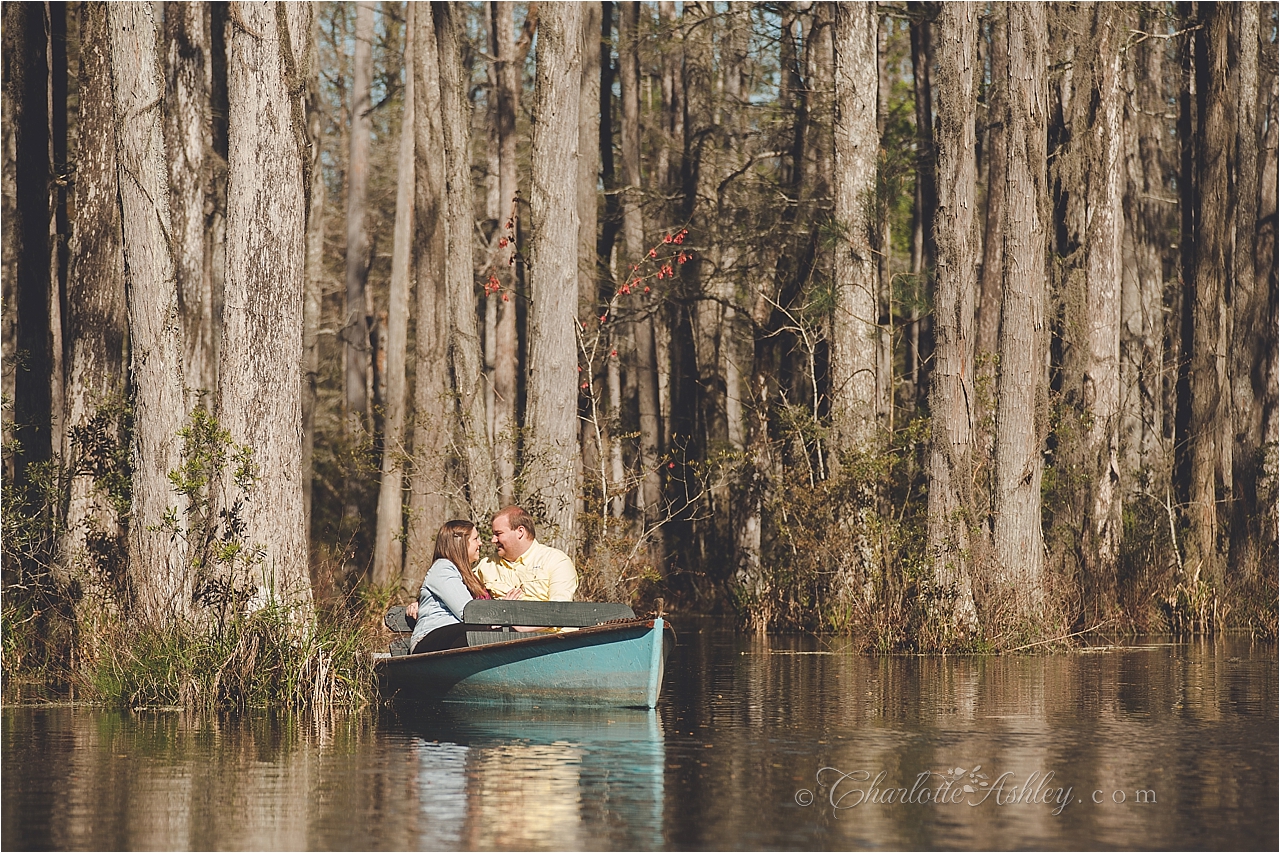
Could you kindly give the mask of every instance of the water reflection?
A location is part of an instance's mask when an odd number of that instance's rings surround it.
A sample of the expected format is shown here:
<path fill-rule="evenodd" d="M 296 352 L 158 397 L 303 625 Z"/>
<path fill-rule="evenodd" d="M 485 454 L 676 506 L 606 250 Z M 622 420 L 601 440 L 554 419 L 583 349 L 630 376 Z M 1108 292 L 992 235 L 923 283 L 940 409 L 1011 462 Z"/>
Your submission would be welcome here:
<path fill-rule="evenodd" d="M 594 847 L 601 843 L 600 831 L 605 830 L 610 847 L 653 848 L 662 846 L 663 754 L 662 724 L 655 710 L 538 710 L 439 705 L 404 709 L 400 722 L 412 735 L 422 766 L 416 781 L 423 819 L 422 847 L 511 848 L 537 849 Z"/>
<path fill-rule="evenodd" d="M 677 847 L 708 846 L 729 833 L 745 847 L 976 849 L 1091 847 L 1274 847 L 1276 843 L 1276 649 L 1236 637 L 1195 644 L 1151 644 L 1084 654 L 976 659 L 858 656 L 810 638 L 731 640 L 712 630 L 692 637 L 687 630 L 681 637 L 685 653 L 701 664 L 675 669 L 668 741 L 668 795 L 687 807 L 668 811 L 668 844 Z M 885 796 L 884 789 L 911 788 L 922 772 L 936 786 L 959 767 L 979 796 L 948 806 Z M 1005 773 L 1005 797 L 1028 779 L 1040 794 L 1072 788 L 1070 800 L 1056 816 L 1057 803 L 975 801 Z M 860 785 L 850 776 L 837 791 L 814 778 L 822 766 L 867 775 Z M 880 773 L 879 800 L 853 805 Z M 803 791 L 813 794 L 810 806 L 788 800 Z M 986 780 L 967 778 L 976 767 Z M 672 730 L 688 737 L 676 743 Z"/>
<path fill-rule="evenodd" d="M 811 638 L 746 638 L 708 620 L 682 630 L 658 712 L 471 708 L 457 705 L 410 707 L 307 722 L 267 716 L 211 718 L 166 712 L 109 713 L 87 708 L 5 708 L 2 717 L 0 847 L 8 849 L 680 849 L 1277 848 L 1277 648 L 1238 638 L 1179 645 L 1152 643 L 1072 655 L 970 659 L 861 656 Z M 949 791 L 1023 790 L 1017 801 L 937 802 Z M 874 803 L 854 793 L 880 778 Z"/>

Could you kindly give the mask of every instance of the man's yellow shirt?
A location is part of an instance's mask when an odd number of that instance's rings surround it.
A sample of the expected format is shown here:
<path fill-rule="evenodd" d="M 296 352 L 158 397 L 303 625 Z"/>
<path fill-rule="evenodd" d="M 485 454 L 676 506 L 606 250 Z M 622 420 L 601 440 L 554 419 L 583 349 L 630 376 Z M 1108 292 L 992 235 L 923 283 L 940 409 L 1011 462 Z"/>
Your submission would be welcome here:
<path fill-rule="evenodd" d="M 518 585 L 523 588 L 523 600 L 560 601 L 572 601 L 578 585 L 578 574 L 570 557 L 558 549 L 544 545 L 535 540 L 520 558 L 513 560 L 483 558 L 476 567 L 476 573 L 481 581 L 495 597 L 501 597 Z"/>

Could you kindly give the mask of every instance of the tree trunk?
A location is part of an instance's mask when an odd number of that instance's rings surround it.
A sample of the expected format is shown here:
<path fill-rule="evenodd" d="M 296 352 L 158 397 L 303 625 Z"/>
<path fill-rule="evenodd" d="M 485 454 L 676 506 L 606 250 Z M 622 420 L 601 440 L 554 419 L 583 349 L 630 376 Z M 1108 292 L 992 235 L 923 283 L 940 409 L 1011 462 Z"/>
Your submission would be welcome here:
<path fill-rule="evenodd" d="M 323 125 L 324 118 L 321 97 L 317 40 L 318 24 L 314 20 L 308 48 L 307 72 L 307 119 L 310 144 L 310 187 L 306 242 L 306 273 L 303 309 L 303 375 L 302 379 L 303 445 L 302 463 L 304 512 L 307 532 L 311 531 L 313 481 L 313 460 L 318 383 L 320 378 L 320 357 L 319 334 L 325 281 L 327 277 L 324 260 L 326 225 L 325 211 L 327 194 L 322 165 Z"/>
<path fill-rule="evenodd" d="M 535 84 L 535 121 L 532 152 L 531 214 L 533 227 L 530 272 L 531 293 L 527 429 L 529 437 L 525 459 L 526 497 L 548 524 L 546 541 L 571 553 L 576 546 L 575 511 L 578 490 L 577 403 L 577 337 L 574 327 L 577 318 L 578 290 L 576 257 L 579 225 L 574 192 L 577 154 L 581 24 L 581 8 L 575 4 L 553 4 L 541 9 Z"/>
<path fill-rule="evenodd" d="M 937 154 L 935 150 L 933 97 L 931 76 L 934 57 L 932 25 L 924 3 L 910 3 L 917 10 L 910 23 L 910 32 L 916 127 L 916 208 L 913 223 L 912 256 L 912 295 L 908 327 L 907 378 L 913 393 L 907 403 L 913 407 L 918 400 L 923 400 L 926 388 L 925 365 L 928 359 L 927 353 L 929 316 L 923 310 L 936 265 L 937 250 L 934 241 L 934 215 L 938 202 Z"/>
<path fill-rule="evenodd" d="M 494 470 L 494 458 L 487 432 L 484 393 L 483 361 L 478 330 L 474 283 L 473 240 L 474 217 L 470 169 L 470 103 L 463 75 L 460 10 L 446 4 L 434 4 L 432 8 L 437 45 L 442 135 L 445 157 L 445 209 L 447 244 L 444 269 L 451 317 L 450 358 L 458 403 L 467 469 L 465 474 L 472 518 L 486 518 L 498 509 L 498 488 Z M 576 242 L 567 257 L 575 260 Z"/>
<path fill-rule="evenodd" d="M 414 87 L 413 127 L 414 135 L 414 257 L 411 265 L 417 286 L 416 313 L 413 458 L 404 585 L 413 592 L 430 565 L 437 530 L 462 502 L 451 499 L 447 450 L 453 442 L 454 403 L 448 374 L 449 308 L 445 276 L 444 158 L 440 124 L 439 62 L 433 20 L 426 7 L 414 11 L 412 36 Z"/>
<path fill-rule="evenodd" d="M 236 2 L 231 8 L 233 26 L 228 48 L 228 193 L 226 287 L 219 386 L 220 421 L 234 444 L 250 447 L 256 477 L 247 491 L 242 538 L 252 558 L 245 581 L 257 587 L 254 604 L 277 602 L 296 609 L 298 618 L 310 617 L 311 593 L 303 502 L 301 382 L 297 371 L 302 358 L 303 306 L 310 155 L 304 109 L 305 68 L 300 66 L 311 31 L 313 5 Z M 227 472 L 223 492 L 230 499 L 240 488 L 232 471 Z"/>
<path fill-rule="evenodd" d="M 1170 187 L 1168 158 L 1165 154 L 1167 127 L 1160 114 L 1165 111 L 1163 92 L 1163 43 L 1148 41 L 1132 49 L 1136 82 L 1125 111 L 1127 187 L 1126 194 L 1126 228 L 1132 262 L 1126 262 L 1121 303 L 1121 392 L 1122 408 L 1120 438 L 1124 495 L 1133 495 L 1146 482 L 1153 482 L 1156 476 L 1167 481 L 1169 460 L 1163 457 L 1164 433 L 1163 379 L 1165 350 L 1163 307 L 1164 269 L 1168 244 L 1167 235 L 1173 228 L 1167 199 L 1176 192 Z M 1157 24 L 1149 11 L 1138 24 L 1147 31 Z"/>
<path fill-rule="evenodd" d="M 935 307 L 936 359 L 929 402 L 933 417 L 929 464 L 928 517 L 928 546 L 936 587 L 944 603 L 937 614 L 948 630 L 964 637 L 978 628 L 972 588 L 973 548 L 970 531 L 976 517 L 972 491 L 974 422 L 973 399 L 974 298 L 976 291 L 976 110 L 978 9 L 975 3 L 950 3 L 943 5 L 940 17 L 937 156 L 938 182 L 943 191 L 936 217 L 937 283 Z"/>
<path fill-rule="evenodd" d="M 207 6 L 202 3 L 165 3 L 164 12 L 165 65 L 167 74 L 164 107 L 165 144 L 169 153 L 169 188 L 172 225 L 171 241 L 185 340 L 185 379 L 188 389 L 187 410 L 202 402 L 211 408 L 202 398 L 216 390 L 216 352 L 214 348 L 211 271 L 206 264 L 205 191 L 210 177 L 207 156 L 212 144 L 210 116 L 210 86 L 211 66 L 206 22 Z"/>
<path fill-rule="evenodd" d="M 1278 134 L 1277 123 L 1280 118 L 1280 80 L 1274 67 L 1268 67 L 1260 77 L 1257 116 L 1266 118 L 1265 125 L 1260 124 L 1255 274 L 1257 278 L 1254 295 L 1253 327 L 1264 330 L 1258 345 L 1260 357 L 1251 370 L 1255 400 L 1258 436 L 1262 447 L 1275 447 L 1280 435 L 1280 399 L 1280 353 L 1277 346 L 1277 337 L 1280 332 L 1280 290 L 1277 279 L 1277 208 Z M 1272 498 L 1269 512 L 1257 519 L 1259 544 L 1275 548 L 1277 541 L 1277 504 Z M 1275 496 L 1277 487 L 1275 470 L 1255 457 L 1259 469 L 1255 486 L 1256 494 Z"/>
<path fill-rule="evenodd" d="M 1262 469 L 1262 407 L 1254 389 L 1254 365 L 1266 363 L 1268 346 L 1275 334 L 1269 334 L 1265 287 L 1260 287 L 1256 268 L 1258 236 L 1259 117 L 1259 3 L 1247 2 L 1234 5 L 1235 23 L 1230 54 L 1236 59 L 1231 66 L 1233 98 L 1236 109 L 1233 197 L 1234 203 L 1230 298 L 1231 322 L 1229 371 L 1233 434 L 1230 516 L 1230 564 L 1243 577 L 1253 577 L 1258 569 L 1260 541 L 1253 522 L 1259 505 L 1257 482 Z"/>
<path fill-rule="evenodd" d="M 48 296 L 50 349 L 49 377 L 50 387 L 50 450 L 57 454 L 65 440 L 65 400 L 64 327 L 63 314 L 65 303 L 69 227 L 66 192 L 68 170 L 68 45 L 67 18 L 70 4 L 52 3 L 47 6 L 49 22 L 47 47 L 49 96 L 47 114 L 50 138 L 49 156 L 54 180 L 49 187 L 48 216 L 47 220 L 49 251 L 46 260 L 49 266 L 49 292 Z"/>
<path fill-rule="evenodd" d="M 187 569 L 185 530 L 186 507 L 173 488 L 168 475 L 182 466 L 182 442 L 178 434 L 185 421 L 182 320 L 173 259 L 167 248 L 170 225 L 167 161 L 160 110 L 165 80 L 158 52 L 157 20 L 150 3 L 117 3 L 109 6 L 118 172 L 126 269 L 134 399 L 134 432 L 132 502 L 129 537 L 129 575 L 136 608 L 143 623 L 159 627 L 189 616 L 194 582 Z"/>
<path fill-rule="evenodd" d="M 1119 449 L 1121 406 L 1120 365 L 1123 213 L 1122 132 L 1122 47 L 1117 8 L 1107 3 L 1092 6 L 1091 44 L 1095 52 L 1091 81 L 1097 92 L 1079 92 L 1077 96 L 1094 102 L 1092 127 L 1088 127 L 1087 219 L 1086 258 L 1087 351 L 1082 396 L 1087 411 L 1086 456 L 1089 480 L 1084 543 L 1085 565 L 1100 612 L 1108 613 L 1115 607 L 1116 573 L 1122 532 Z M 1076 133 L 1087 132 L 1082 123 Z"/>
<path fill-rule="evenodd" d="M 678 138 L 674 133 L 677 90 L 676 83 L 677 62 L 669 46 L 660 53 L 660 85 L 662 101 L 658 139 L 660 145 L 655 153 L 654 184 L 665 192 L 673 183 L 672 152 Z M 658 0 L 659 27 L 670 46 L 674 41 L 674 29 L 676 21 L 675 4 L 672 0 Z"/>
<path fill-rule="evenodd" d="M 406 11 L 404 107 L 401 120 L 393 251 L 388 308 L 387 379 L 380 486 L 376 522 L 373 582 L 378 587 L 400 582 L 402 571 L 402 534 L 405 448 L 405 375 L 413 228 L 414 160 L 414 102 L 413 33 L 416 8 L 411 4 Z"/>
<path fill-rule="evenodd" d="M 511 4 L 492 2 L 490 6 L 496 65 L 496 110 L 499 156 L 500 231 L 507 244 L 498 256 L 495 273 L 500 285 L 500 293 L 495 294 L 497 313 L 495 329 L 493 445 L 500 503 L 505 506 L 514 502 L 517 450 L 517 388 L 518 348 L 515 301 L 516 269 L 512 260 L 516 252 L 518 209 L 516 113 L 519 102 L 519 76 L 522 57 L 515 45 Z"/>
<path fill-rule="evenodd" d="M 373 2 L 356 2 L 356 17 L 350 112 L 349 158 L 347 168 L 346 318 L 344 328 L 345 390 L 348 430 L 353 436 L 357 428 L 370 429 L 367 390 L 370 351 L 370 333 L 366 291 L 366 282 L 369 266 L 369 238 L 365 224 L 368 188 L 369 150 L 372 131 L 371 111 L 372 43 L 374 37 Z"/>
<path fill-rule="evenodd" d="M 975 422 L 981 432 L 974 445 L 990 452 L 992 431 L 988 421 L 993 408 L 1000 321 L 1001 285 L 1003 273 L 1003 242 L 1002 235 L 1008 150 L 1006 125 L 1008 80 L 1007 30 L 1004 10 L 1008 6 L 1001 4 L 1000 12 L 990 18 L 990 82 L 987 101 L 988 143 L 984 153 L 987 165 L 986 201 L 981 279 L 976 328 L 976 369 L 981 388 L 975 399 Z"/>
<path fill-rule="evenodd" d="M 1007 6 L 1008 86 L 1006 192 L 1005 202 L 1003 288 L 999 345 L 1000 361 L 996 418 L 994 489 L 993 586 L 1009 594 L 1007 617 L 1011 623 L 1038 625 L 1043 617 L 1045 553 L 1041 525 L 1041 489 L 1046 388 L 1044 376 L 1046 351 L 1045 304 L 1047 286 L 1046 177 L 1047 35 L 1044 4 L 1037 2 Z"/>
<path fill-rule="evenodd" d="M 893 246 L 893 219 L 886 211 L 879 214 L 880 221 L 876 226 L 878 241 L 875 247 L 878 260 L 879 291 L 877 297 L 877 366 L 876 383 L 878 388 L 885 389 L 885 411 L 880 423 L 891 433 L 896 427 L 897 386 L 895 356 L 895 314 L 897 310 L 893 296 L 893 252 L 884 248 Z M 889 72 L 890 58 L 886 55 L 891 35 L 889 26 L 881 26 L 877 36 L 877 90 L 877 129 L 880 140 L 884 139 L 889 113 L 889 105 L 892 89 Z M 914 353 L 916 345 L 908 337 L 906 345 Z"/>
<path fill-rule="evenodd" d="M 16 361 L 20 345 L 17 307 L 23 243 L 18 188 L 19 180 L 17 141 L 25 110 L 26 20 L 33 7 L 27 4 L 10 3 L 1 10 L 3 48 L 0 52 L 3 62 L 0 116 L 2 127 L 2 217 L 5 227 L 0 232 L 3 248 L 0 257 L 3 310 L 0 314 L 0 339 L 3 349 L 0 359 L 0 391 L 5 400 L 16 401 L 17 372 Z M 15 426 L 14 406 L 0 406 L 4 441 L 8 441 Z M 3 475 L 6 482 L 13 482 L 21 455 L 5 453 L 3 457 Z"/>
<path fill-rule="evenodd" d="M 580 224 L 577 250 L 579 303 L 578 310 L 580 322 L 587 325 L 595 320 L 604 271 L 609 258 L 598 258 L 599 184 L 601 178 L 599 141 L 601 129 L 601 4 L 584 2 L 581 35 L 582 74 L 580 80 L 577 181 L 577 205 Z M 619 361 L 617 339 L 620 328 L 602 328 L 596 353 L 605 359 L 607 406 L 606 417 L 601 418 L 598 406 L 593 402 L 590 409 L 591 415 L 581 420 L 581 440 L 584 471 L 598 469 L 601 460 L 607 460 L 609 472 L 603 484 L 602 500 L 608 498 L 614 517 L 620 517 L 624 499 L 622 492 L 624 474 L 621 442 L 614 439 L 622 392 Z M 584 358 L 584 364 L 595 370 L 590 358 Z"/>
<path fill-rule="evenodd" d="M 215 366 L 211 398 L 216 395 L 216 365 L 221 346 L 222 312 L 225 298 L 227 150 L 227 36 L 229 28 L 229 3 L 209 3 L 210 105 L 210 152 L 206 155 L 208 183 L 205 190 L 206 252 L 205 263 L 210 290 L 212 323 L 211 347 Z M 323 192 L 320 203 L 323 207 Z"/>
<path fill-rule="evenodd" d="M 669 148 L 681 153 L 668 168 L 659 163 L 659 184 L 669 198 L 677 198 L 685 184 L 682 174 L 688 167 L 687 149 L 683 148 L 686 138 L 687 85 L 684 65 L 686 56 L 685 42 L 684 9 L 677 13 L 675 2 L 659 0 L 658 7 L 661 31 L 670 37 L 662 58 L 663 90 L 662 118 L 665 138 Z M 655 360 L 657 365 L 658 409 L 660 415 L 659 452 L 670 449 L 670 442 L 675 433 L 675 422 L 673 404 L 673 331 L 677 325 L 670 305 L 660 305 L 654 311 Z M 675 221 L 679 221 L 680 203 L 667 205 L 668 215 Z"/>
<path fill-rule="evenodd" d="M 836 6 L 835 49 L 836 68 L 834 214 L 841 232 L 835 251 L 835 308 L 832 322 L 831 407 L 837 449 L 870 449 L 878 418 L 887 408 L 888 389 L 877 387 L 877 306 L 879 287 L 873 235 L 876 226 L 869 214 L 875 194 L 878 144 L 876 91 L 867 82 L 877 80 L 877 17 L 873 5 L 854 3 Z"/>
<path fill-rule="evenodd" d="M 632 279 L 631 267 L 644 261 L 644 232 L 640 200 L 642 176 L 641 170 L 639 75 L 639 3 L 620 3 L 619 30 L 619 72 L 622 101 L 621 149 L 626 187 L 623 197 L 624 217 L 624 262 L 618 266 Z M 646 520 L 656 519 L 661 499 L 661 477 L 657 470 L 661 443 L 661 432 L 654 316 L 651 311 L 642 311 L 634 324 L 636 380 L 638 395 L 641 483 L 639 504 Z"/>
<path fill-rule="evenodd" d="M 13 205 L 5 218 L 6 250 L 6 316 L 16 317 L 16 328 L 4 361 L 12 387 L 12 437 L 23 452 L 13 455 L 15 483 L 26 483 L 26 468 L 52 458 L 52 440 L 54 340 L 50 329 L 56 314 L 52 301 L 50 224 L 54 214 L 50 101 L 49 4 L 25 3 L 4 7 L 4 85 L 7 98 L 5 145 L 6 161 L 13 164 L 5 190 Z M 26 369 L 14 370 L 18 362 Z"/>
<path fill-rule="evenodd" d="M 111 406 L 122 406 L 126 397 L 125 359 L 128 346 L 127 310 L 116 158 L 110 43 L 107 5 L 102 3 L 82 3 L 80 9 L 78 146 L 73 200 L 77 222 L 70 248 L 66 324 L 67 334 L 66 435 L 61 452 L 70 469 L 70 486 L 61 564 L 73 574 L 82 567 L 88 570 L 90 583 L 101 584 L 109 570 L 123 569 L 109 563 L 123 547 L 121 522 L 108 496 L 96 487 L 96 472 L 89 464 L 89 447 L 114 449 L 122 439 L 119 418 L 104 417 Z M 106 601 L 100 590 L 90 596 Z"/>
<path fill-rule="evenodd" d="M 1178 95 L 1178 118 L 1179 166 L 1177 180 L 1179 195 L 1179 273 L 1181 285 L 1172 306 L 1177 312 L 1177 376 L 1175 389 L 1174 429 L 1175 470 L 1172 478 L 1177 500 L 1183 509 L 1183 521 L 1191 499 L 1191 359 L 1195 266 L 1197 248 L 1196 233 L 1199 206 L 1198 193 L 1196 118 L 1197 106 L 1197 44 L 1200 39 L 1192 2 L 1181 2 L 1177 5 L 1179 25 L 1191 30 L 1179 45 L 1182 85 Z"/>
<path fill-rule="evenodd" d="M 1191 401 L 1188 565 L 1198 567 L 1221 595 L 1225 566 L 1219 543 L 1220 530 L 1217 504 L 1222 486 L 1222 419 L 1227 416 L 1224 391 L 1225 357 L 1225 276 L 1228 259 L 1228 164 L 1234 131 L 1231 123 L 1228 83 L 1228 38 L 1231 10 L 1228 6 L 1207 5 L 1200 7 L 1206 16 L 1196 37 L 1198 46 L 1196 61 L 1198 109 L 1196 189 L 1199 203 L 1194 240 L 1196 248 L 1191 311 L 1190 396 Z"/>

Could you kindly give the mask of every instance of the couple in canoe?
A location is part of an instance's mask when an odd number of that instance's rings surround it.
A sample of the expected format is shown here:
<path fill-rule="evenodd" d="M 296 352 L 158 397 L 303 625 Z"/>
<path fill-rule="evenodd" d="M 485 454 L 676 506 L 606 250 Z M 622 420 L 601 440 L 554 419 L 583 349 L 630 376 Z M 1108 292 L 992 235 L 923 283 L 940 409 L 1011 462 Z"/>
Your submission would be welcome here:
<path fill-rule="evenodd" d="M 437 535 L 432 563 L 422 583 L 417 601 L 406 608 L 407 616 L 417 619 L 409 644 L 413 654 L 450 648 L 465 642 L 462 616 L 466 603 L 477 598 L 492 598 L 555 601 L 571 601 L 578 585 L 578 576 L 571 558 L 563 552 L 536 541 L 534 520 L 519 506 L 510 506 L 496 513 L 491 523 L 496 559 L 480 558 L 481 535 L 475 524 L 465 519 L 445 522 Z"/>

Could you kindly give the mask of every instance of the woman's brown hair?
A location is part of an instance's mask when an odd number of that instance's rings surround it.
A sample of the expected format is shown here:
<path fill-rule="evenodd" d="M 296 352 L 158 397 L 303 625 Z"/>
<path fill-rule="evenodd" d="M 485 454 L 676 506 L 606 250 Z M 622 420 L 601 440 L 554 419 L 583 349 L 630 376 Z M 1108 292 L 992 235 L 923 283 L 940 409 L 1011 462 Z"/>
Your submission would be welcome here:
<path fill-rule="evenodd" d="M 458 519 L 446 522 L 441 528 L 437 536 L 432 561 L 447 559 L 457 567 L 465 584 L 473 598 L 490 598 L 489 594 L 472 570 L 468 556 L 468 540 L 475 526 L 471 521 Z"/>

